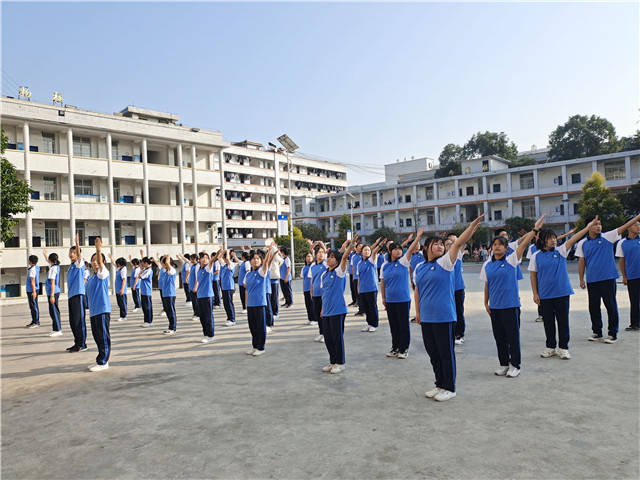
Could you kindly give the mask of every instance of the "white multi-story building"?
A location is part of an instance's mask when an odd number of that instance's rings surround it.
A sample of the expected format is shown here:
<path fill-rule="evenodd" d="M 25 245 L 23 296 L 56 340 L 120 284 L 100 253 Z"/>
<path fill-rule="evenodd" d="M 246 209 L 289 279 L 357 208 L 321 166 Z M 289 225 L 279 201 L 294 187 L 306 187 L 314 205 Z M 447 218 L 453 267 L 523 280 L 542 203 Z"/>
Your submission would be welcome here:
<path fill-rule="evenodd" d="M 400 233 L 414 232 L 420 226 L 425 226 L 428 231 L 441 233 L 451 229 L 458 224 L 468 223 L 481 213 L 486 213 L 485 224 L 492 228 L 503 226 L 505 219 L 516 216 L 536 218 L 546 213 L 546 224 L 559 231 L 568 231 L 571 223 L 578 221 L 578 203 L 583 185 L 593 172 L 600 172 L 611 190 L 623 190 L 640 181 L 640 150 L 511 168 L 509 162 L 495 155 L 462 162 L 462 175 L 435 179 L 435 170 L 409 173 L 378 183 L 348 188 L 345 192 L 316 197 L 312 207 L 317 214 L 317 224 L 333 237 L 337 236 L 337 221 L 344 214 L 352 216 L 355 230 L 362 236 L 371 235 L 377 228 L 388 227 Z"/>
<path fill-rule="evenodd" d="M 175 115 L 130 106 L 115 114 L 98 113 L 69 106 L 57 106 L 4 97 L 0 101 L 3 128 L 9 144 L 5 156 L 34 190 L 31 201 L 32 211 L 19 217 L 14 237 L 2 246 L 2 276 L 0 297 L 23 295 L 27 255 L 38 255 L 40 265 L 46 265 L 42 249 L 57 253 L 62 261 L 62 286 L 68 264 L 68 249 L 73 243 L 73 232 L 78 232 L 81 244 L 89 250 L 96 236 L 102 237 L 106 252 L 116 257 L 139 257 L 141 248 L 146 255 L 184 252 L 213 251 L 223 246 L 262 245 L 277 232 L 277 214 L 289 214 L 289 177 L 292 197 L 310 197 L 346 188 L 346 168 L 340 164 L 291 155 L 288 160 L 292 170 L 289 176 L 287 158 L 283 153 L 264 150 L 260 144 L 252 142 L 229 143 L 223 140 L 221 132 L 182 126 Z"/>

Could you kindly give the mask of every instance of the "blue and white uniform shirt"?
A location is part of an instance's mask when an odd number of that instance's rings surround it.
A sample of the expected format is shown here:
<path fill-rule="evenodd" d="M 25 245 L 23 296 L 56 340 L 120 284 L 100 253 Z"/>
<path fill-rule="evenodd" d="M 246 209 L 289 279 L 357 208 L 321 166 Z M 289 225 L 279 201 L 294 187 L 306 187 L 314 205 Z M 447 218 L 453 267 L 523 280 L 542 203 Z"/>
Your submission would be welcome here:
<path fill-rule="evenodd" d="M 375 260 L 371 256 L 366 259 L 362 259 L 356 266 L 356 275 L 359 280 L 358 289 L 360 293 L 378 292 L 377 279 L 377 269 Z"/>
<path fill-rule="evenodd" d="M 345 315 L 348 311 L 344 296 L 346 281 L 346 270 L 342 270 L 339 264 L 334 270 L 327 270 L 322 273 L 320 280 L 320 286 L 322 293 L 322 313 L 323 317 L 329 317 L 339 315 Z"/>
<path fill-rule="evenodd" d="M 449 254 L 445 254 L 432 262 L 426 261 L 418 265 L 413 274 L 413 281 L 418 291 L 420 318 L 420 323 L 440 323 L 455 322 L 457 318 L 454 297 L 454 284 L 455 280 L 454 267 Z"/>
<path fill-rule="evenodd" d="M 92 274 L 88 279 L 86 285 L 86 290 L 89 306 L 90 317 L 92 317 L 106 313 L 111 313 L 111 303 L 109 297 L 109 271 L 104 264 L 101 269 L 96 273 Z"/>
<path fill-rule="evenodd" d="M 308 276 L 311 280 L 311 290 L 314 297 L 322 297 L 321 278 L 322 274 L 328 269 L 327 265 L 325 260 L 321 264 L 313 263 L 309 270 Z"/>
<path fill-rule="evenodd" d="M 174 267 L 171 267 L 167 270 L 163 269 L 163 283 L 161 287 L 162 293 L 164 297 L 175 297 L 176 295 L 175 281 L 176 275 L 176 271 Z"/>
<path fill-rule="evenodd" d="M 139 276 L 139 282 L 138 284 L 140 292 L 140 295 L 145 296 L 152 296 L 152 269 L 153 268 L 149 267 L 145 269 L 141 269 Z"/>
<path fill-rule="evenodd" d="M 123 295 L 127 295 L 127 270 L 125 266 L 116 271 L 115 285 L 116 289 L 116 294 L 119 294 L 121 289 L 124 283 Z"/>
<path fill-rule="evenodd" d="M 77 295 L 85 295 L 85 286 L 84 281 L 85 267 L 84 260 L 80 258 L 75 262 L 70 265 L 67 271 L 68 298 L 71 298 Z"/>
<path fill-rule="evenodd" d="M 492 309 L 502 309 L 519 307 L 521 306 L 519 294 L 518 281 L 518 267 L 522 261 L 518 257 L 516 251 L 506 255 L 501 259 L 494 259 L 493 255 L 483 265 L 480 274 L 480 279 L 487 282 L 489 291 L 489 304 Z"/>
<path fill-rule="evenodd" d="M 616 252 L 616 257 L 625 257 L 625 275 L 628 281 L 640 278 L 640 236 L 636 236 L 634 239 L 626 238 L 621 240 L 617 245 Z"/>
<path fill-rule="evenodd" d="M 247 307 L 256 307 L 267 306 L 266 298 L 267 290 L 267 286 L 269 285 L 268 272 L 265 272 L 262 265 L 257 269 L 251 269 L 247 271 L 244 280 L 244 285 L 246 289 Z"/>
<path fill-rule="evenodd" d="M 586 280 L 588 283 L 614 279 L 618 278 L 618 273 L 615 262 L 613 244 L 621 238 L 616 229 L 602 234 L 594 238 L 588 236 L 577 243 L 575 256 L 584 258 L 586 269 Z"/>
<path fill-rule="evenodd" d="M 46 286 L 46 292 L 48 296 L 52 296 L 51 287 L 51 280 L 54 280 L 54 290 L 53 295 L 60 293 L 59 279 L 60 267 L 59 265 L 51 265 L 48 272 Z"/>
<path fill-rule="evenodd" d="M 562 245 L 552 250 L 537 250 L 531 255 L 528 271 L 533 272 L 537 272 L 537 278 L 538 296 L 542 299 L 549 299 L 562 297 L 574 294 L 573 290 L 570 283 L 567 267 L 567 260 L 568 252 L 565 246 Z"/>
<path fill-rule="evenodd" d="M 410 263 L 405 254 L 396 261 L 390 262 L 385 262 L 380 273 L 380 278 L 384 281 L 385 293 L 385 301 L 388 303 L 410 302 L 411 298 L 410 292 L 411 292 L 409 272 Z"/>

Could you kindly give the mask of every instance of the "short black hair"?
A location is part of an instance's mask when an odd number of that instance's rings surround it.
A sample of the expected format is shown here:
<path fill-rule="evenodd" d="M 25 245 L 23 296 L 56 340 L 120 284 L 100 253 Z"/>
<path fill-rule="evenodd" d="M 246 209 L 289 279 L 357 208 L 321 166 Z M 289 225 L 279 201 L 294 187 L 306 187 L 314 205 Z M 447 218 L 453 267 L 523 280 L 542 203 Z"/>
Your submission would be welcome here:
<path fill-rule="evenodd" d="M 117 259 L 116 260 L 116 265 L 121 267 L 125 267 L 127 262 L 126 263 L 126 259 L 122 257 L 121 257 Z"/>
<path fill-rule="evenodd" d="M 57 253 L 51 253 L 48 258 L 50 262 L 54 264 L 55 265 L 59 265 L 60 263 Z"/>
<path fill-rule="evenodd" d="M 538 238 L 535 243 L 538 250 L 545 250 L 546 246 L 547 239 L 553 237 L 557 238 L 557 234 L 552 229 L 548 228 L 544 228 L 539 231 Z"/>
<path fill-rule="evenodd" d="M 144 257 L 141 259 L 141 263 L 145 263 L 149 265 L 151 264 L 151 259 L 148 257 Z"/>
<path fill-rule="evenodd" d="M 499 228 L 495 230 L 494 234 L 496 237 L 500 236 L 501 233 L 504 232 L 508 234 L 508 231 L 504 228 Z"/>
<path fill-rule="evenodd" d="M 503 237 L 498 235 L 493 238 L 491 242 L 491 247 L 497 241 L 502 244 L 505 248 L 508 248 L 509 243 L 508 240 Z"/>
<path fill-rule="evenodd" d="M 328 252 L 327 257 L 327 258 L 332 255 L 335 257 L 338 264 L 340 263 L 342 259 L 343 253 L 341 252 L 337 249 L 332 249 Z"/>
<path fill-rule="evenodd" d="M 28 261 L 33 264 L 37 264 L 38 260 L 38 257 L 35 255 L 31 255 L 28 257 Z"/>
<path fill-rule="evenodd" d="M 590 223 L 591 222 L 595 219 L 595 217 L 594 215 L 590 215 L 585 218 L 585 225 Z"/>
<path fill-rule="evenodd" d="M 131 261 L 132 265 L 137 266 L 141 263 L 140 262 L 139 259 L 135 258 L 134 257 Z"/>
<path fill-rule="evenodd" d="M 249 252 L 243 251 L 241 255 L 242 259 L 245 260 L 245 261 L 250 259 Z"/>
<path fill-rule="evenodd" d="M 280 250 L 282 254 L 286 256 L 288 255 L 288 251 L 287 247 L 281 247 Z"/>

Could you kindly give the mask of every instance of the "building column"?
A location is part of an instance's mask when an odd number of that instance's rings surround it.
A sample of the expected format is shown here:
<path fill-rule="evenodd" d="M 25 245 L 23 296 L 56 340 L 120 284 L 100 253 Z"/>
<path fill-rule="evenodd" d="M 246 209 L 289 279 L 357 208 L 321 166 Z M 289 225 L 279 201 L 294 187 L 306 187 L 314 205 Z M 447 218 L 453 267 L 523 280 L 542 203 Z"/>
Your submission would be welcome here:
<path fill-rule="evenodd" d="M 25 121 L 23 125 L 24 161 L 24 175 L 25 181 L 30 188 L 31 186 L 30 150 L 30 143 L 29 124 Z M 27 234 L 27 256 L 31 255 L 33 246 L 32 241 L 33 236 L 32 221 L 33 223 L 31 210 L 26 213 L 25 219 Z M 31 203 L 31 199 L 29 197 L 29 203 Z M 19 238 L 19 231 L 18 236 Z"/>
<path fill-rule="evenodd" d="M 533 171 L 534 190 L 536 192 L 540 191 L 539 190 L 538 171 L 539 170 L 535 169 Z"/>
<path fill-rule="evenodd" d="M 114 207 L 113 182 L 112 163 L 112 138 L 110 133 L 107 133 L 106 138 L 106 150 L 108 169 L 108 191 L 109 213 L 109 224 L 110 236 L 109 240 L 111 245 L 110 250 L 112 256 L 116 257 L 115 240 L 115 230 Z M 116 268 L 115 264 L 111 261 L 110 272 L 110 287 L 112 290 L 113 294 L 116 294 L 115 289 L 115 282 Z"/>
<path fill-rule="evenodd" d="M 506 218 L 510 218 L 514 216 L 513 213 L 513 201 L 510 197 L 507 201 L 507 214 Z M 504 217 L 503 220 L 504 222 Z"/>
<path fill-rule="evenodd" d="M 413 185 L 412 190 L 412 200 L 414 204 L 414 205 L 418 203 L 417 186 L 418 185 Z"/>
<path fill-rule="evenodd" d="M 178 143 L 177 148 L 177 162 L 179 169 L 179 195 L 180 217 L 181 243 L 183 255 L 186 250 L 186 245 L 185 241 L 186 235 L 186 226 L 184 204 L 184 175 L 183 170 L 182 149 L 182 145 Z"/>
<path fill-rule="evenodd" d="M 454 195 L 455 197 L 459 197 L 459 181 L 460 180 L 456 179 L 454 181 L 454 191 L 455 189 Z M 459 220 L 459 217 L 458 218 Z"/>
<path fill-rule="evenodd" d="M 383 227 L 382 223 L 382 214 L 381 212 L 377 212 L 376 214 L 377 218 L 377 228 L 381 228 Z"/>
<path fill-rule="evenodd" d="M 461 208 L 459 204 L 456 204 L 456 216 L 455 220 L 454 225 L 459 223 L 461 222 L 460 218 L 460 214 Z M 457 183 L 457 180 L 456 181 Z"/>
<path fill-rule="evenodd" d="M 227 249 L 227 242 L 226 219 L 226 208 L 225 204 L 226 200 L 225 191 L 224 171 L 223 167 L 224 163 L 224 150 L 221 149 L 219 153 L 219 160 L 220 182 L 220 193 L 221 205 L 222 237 L 222 241 L 223 249 Z M 253 210 L 252 213 L 253 216 Z"/>
<path fill-rule="evenodd" d="M 73 161 L 73 135 L 72 130 L 70 127 L 67 131 L 68 168 L 68 180 L 69 198 L 70 220 L 70 226 L 71 244 L 74 244 L 74 240 L 76 231 L 75 212 L 75 197 Z M 81 241 L 81 246 L 84 246 L 84 238 Z"/>
<path fill-rule="evenodd" d="M 439 208 L 440 207 L 436 206 L 434 208 L 434 226 L 435 230 L 439 230 L 440 228 L 440 215 Z M 435 188 L 434 191 L 435 193 Z"/>
<path fill-rule="evenodd" d="M 360 214 L 360 229 L 361 231 L 364 230 L 365 224 L 365 216 L 364 214 Z"/>
<path fill-rule="evenodd" d="M 396 208 L 395 213 L 395 228 L 398 229 L 400 228 L 400 225 L 399 220 L 400 220 L 399 216 L 399 212 Z M 396 191 L 397 193 L 397 188 Z"/>
<path fill-rule="evenodd" d="M 563 189 L 565 192 L 568 191 L 568 185 L 567 170 L 566 165 L 562 165 L 561 168 L 561 176 L 563 184 Z"/>
<path fill-rule="evenodd" d="M 191 145 L 191 150 L 192 179 L 193 205 L 193 221 L 195 241 L 196 252 L 199 253 L 199 228 L 198 211 L 197 204 L 198 194 L 196 174 L 196 149 L 195 145 Z"/>
<path fill-rule="evenodd" d="M 360 209 L 364 209 L 364 193 L 362 192 L 360 192 Z"/>
<path fill-rule="evenodd" d="M 483 195 L 485 195 L 485 196 L 489 194 L 488 187 L 487 177 L 485 176 L 482 177 Z"/>
<path fill-rule="evenodd" d="M 626 155 L 624 159 L 625 163 L 625 178 L 628 183 L 631 184 L 631 178 L 632 180 L 631 171 L 631 157 Z"/>
<path fill-rule="evenodd" d="M 483 204 L 483 212 L 485 215 L 484 221 L 488 221 L 490 216 L 489 211 L 489 205 L 488 201 L 484 201 Z"/>
<path fill-rule="evenodd" d="M 394 204 L 397 209 L 399 204 L 398 193 L 398 188 L 396 187 L 394 187 Z"/>
<path fill-rule="evenodd" d="M 376 192 L 376 201 L 377 205 L 375 206 L 380 207 L 381 205 L 381 195 L 379 190 L 377 191 Z"/>
<path fill-rule="evenodd" d="M 147 140 L 142 138 L 141 148 L 141 152 L 143 164 L 143 192 L 144 198 L 145 220 L 145 236 L 146 252 L 147 256 L 150 256 L 151 243 L 150 220 L 150 210 L 149 206 L 150 202 L 149 195 L 148 172 Z"/>
<path fill-rule="evenodd" d="M 597 171 L 598 170 L 597 167 L 597 160 L 592 160 L 592 173 Z"/>
<path fill-rule="evenodd" d="M 439 200 L 439 191 L 438 184 L 439 183 L 435 182 L 433 184 L 433 200 Z"/>
<path fill-rule="evenodd" d="M 329 217 L 329 232 L 332 233 L 334 232 L 335 226 L 335 221 L 334 217 Z"/>
<path fill-rule="evenodd" d="M 534 198 L 535 208 L 535 215 L 536 219 L 540 217 L 540 198 L 537 194 Z"/>
<path fill-rule="evenodd" d="M 507 188 L 506 186 L 507 193 L 510 197 L 511 196 L 512 190 L 512 176 L 511 172 L 508 172 L 506 176 L 506 182 Z"/>
<path fill-rule="evenodd" d="M 562 199 L 562 203 L 564 207 L 565 230 L 565 233 L 569 231 L 570 227 L 569 226 L 569 218 L 570 214 L 569 209 L 569 201 L 568 194 L 564 193 Z"/>

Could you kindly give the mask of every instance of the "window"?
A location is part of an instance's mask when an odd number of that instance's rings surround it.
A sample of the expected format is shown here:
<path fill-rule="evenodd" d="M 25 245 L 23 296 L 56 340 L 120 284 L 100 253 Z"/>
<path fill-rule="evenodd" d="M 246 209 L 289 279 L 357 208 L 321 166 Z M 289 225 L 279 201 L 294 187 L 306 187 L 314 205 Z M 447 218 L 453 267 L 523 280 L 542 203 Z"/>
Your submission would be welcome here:
<path fill-rule="evenodd" d="M 44 193 L 44 200 L 57 200 L 57 182 L 55 177 L 43 177 L 44 189 L 43 187 Z"/>
<path fill-rule="evenodd" d="M 502 220 L 502 211 L 500 210 L 495 210 L 493 213 L 494 220 Z"/>
<path fill-rule="evenodd" d="M 91 150 L 90 139 L 87 137 L 78 137 L 73 139 L 73 155 L 78 156 L 91 157 Z"/>
<path fill-rule="evenodd" d="M 574 215 L 578 215 L 579 213 L 579 205 L 578 203 L 574 203 L 573 206 L 573 213 Z"/>
<path fill-rule="evenodd" d="M 533 189 L 534 187 L 534 179 L 533 172 L 529 172 L 531 173 L 521 173 L 520 176 L 520 189 L 524 190 L 527 189 Z"/>
<path fill-rule="evenodd" d="M 79 238 L 79 243 L 81 246 L 85 244 L 85 228 L 84 223 L 80 222 L 76 222 L 76 232 Z"/>
<path fill-rule="evenodd" d="M 407 227 L 411 227 L 412 225 L 412 220 L 411 218 L 407 218 L 406 221 L 406 225 Z"/>
<path fill-rule="evenodd" d="M 576 184 L 581 183 L 581 174 L 579 173 L 573 173 L 571 176 L 571 182 L 572 184 Z"/>
<path fill-rule="evenodd" d="M 377 194 L 372 194 L 371 197 L 371 205 L 373 206 L 377 206 Z"/>
<path fill-rule="evenodd" d="M 45 222 L 45 240 L 46 246 L 59 246 L 58 226 L 57 222 Z"/>
<path fill-rule="evenodd" d="M 355 226 L 356 226 L 356 230 L 360 230 L 361 228 L 361 223 L 357 222 Z"/>
<path fill-rule="evenodd" d="M 433 185 L 429 185 L 425 187 L 425 199 L 428 200 L 433 200 L 434 198 L 434 187 Z"/>
<path fill-rule="evenodd" d="M 410 203 L 412 200 L 411 195 L 405 195 L 405 203 Z"/>
<path fill-rule="evenodd" d="M 404 222 L 402 218 L 400 218 L 399 221 L 399 227 L 403 227 L 404 226 Z"/>
<path fill-rule="evenodd" d="M 458 193 L 459 195 L 459 197 L 462 197 L 463 196 L 462 192 L 464 191 L 460 188 Z"/>
<path fill-rule="evenodd" d="M 115 241 L 116 245 L 120 245 L 121 243 L 121 222 L 115 222 L 114 225 Z"/>
<path fill-rule="evenodd" d="M 489 161 L 487 160 L 483 160 L 482 163 L 482 170 L 483 172 L 487 172 L 489 169 Z"/>
<path fill-rule="evenodd" d="M 561 185 L 563 185 L 563 181 L 562 174 L 554 179 L 554 184 Z"/>
<path fill-rule="evenodd" d="M 564 216 L 565 212 L 564 214 L 564 204 L 561 204 L 559 207 L 559 214 L 560 216 Z"/>
<path fill-rule="evenodd" d="M 429 210 L 426 215 L 427 221 L 427 225 L 434 225 L 435 223 L 435 217 L 434 212 L 433 210 Z"/>
<path fill-rule="evenodd" d="M 41 241 L 42 237 L 37 236 L 33 236 L 32 239 L 32 246 L 35 247 L 40 247 L 42 246 Z"/>
<path fill-rule="evenodd" d="M 501 185 L 499 184 L 493 184 L 493 193 L 499 193 L 501 190 Z"/>
<path fill-rule="evenodd" d="M 303 210 L 302 201 L 295 201 L 295 213 L 297 214 L 301 214 Z"/>
<path fill-rule="evenodd" d="M 466 187 L 466 195 L 469 196 L 473 196 L 474 194 L 474 187 L 472 186 L 468 186 L 470 187 Z"/>
<path fill-rule="evenodd" d="M 309 206 L 309 208 L 310 212 L 315 213 L 315 203 L 311 203 Z"/>
<path fill-rule="evenodd" d="M 118 142 L 116 141 L 112 141 L 112 145 L 111 158 L 115 160 L 118 160 L 119 158 L 119 153 Z"/>
<path fill-rule="evenodd" d="M 52 133 L 42 132 L 42 136 L 43 142 L 42 147 L 42 151 L 46 153 L 56 153 L 55 148 L 55 134 Z"/>
<path fill-rule="evenodd" d="M 605 176 L 606 180 L 618 180 L 625 179 L 626 176 L 625 171 L 625 165 L 624 161 L 613 162 L 605 163 Z"/>
<path fill-rule="evenodd" d="M 526 218 L 535 218 L 536 214 L 535 209 L 535 201 L 533 200 L 523 200 L 522 203 L 522 216 Z"/>
<path fill-rule="evenodd" d="M 470 167 L 466 167 L 465 170 L 464 174 L 465 172 L 465 174 L 469 174 L 471 173 L 471 169 Z"/>
<path fill-rule="evenodd" d="M 74 179 L 74 195 L 93 195 L 92 180 L 88 179 Z"/>
<path fill-rule="evenodd" d="M 114 202 L 120 202 L 120 186 L 119 181 L 113 181 L 113 194 Z"/>
<path fill-rule="evenodd" d="M 17 236 L 13 236 L 6 242 L 5 243 L 5 248 L 18 248 L 19 246 L 19 237 Z"/>

